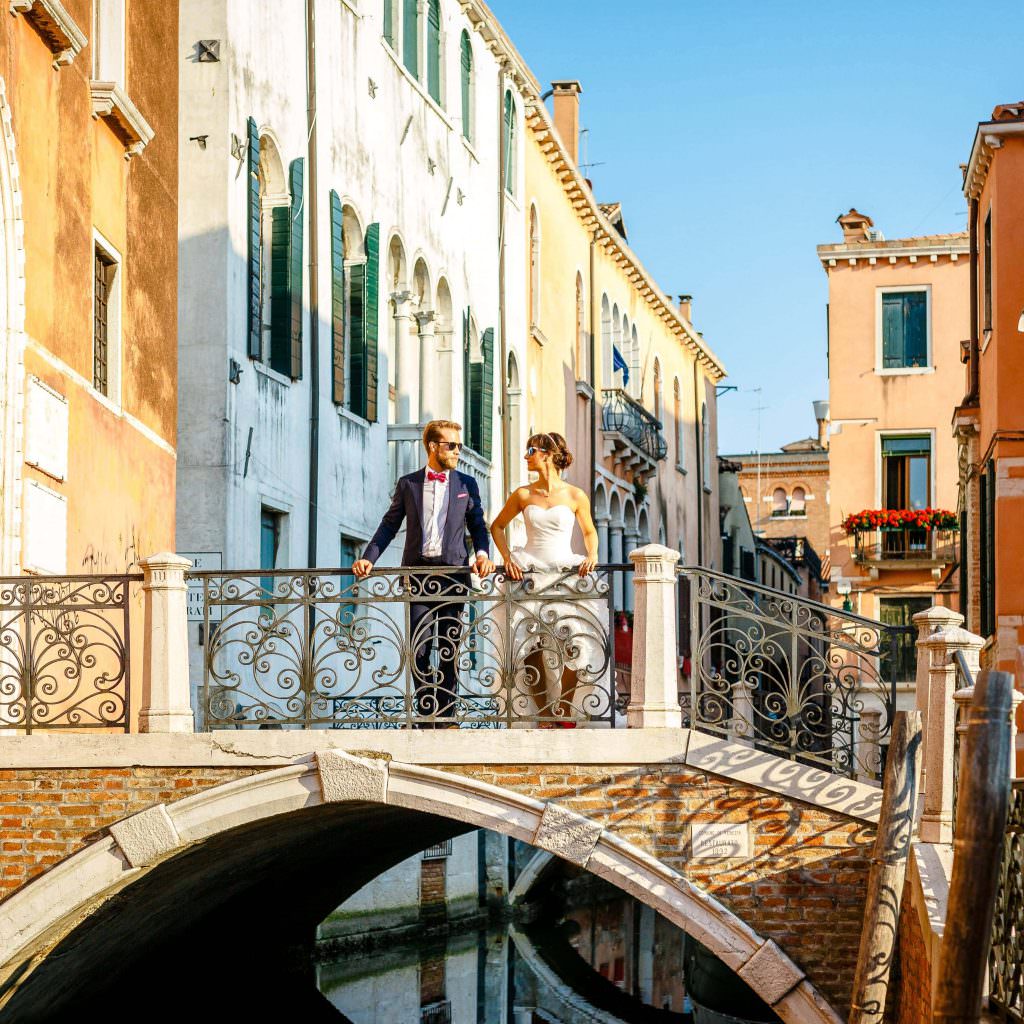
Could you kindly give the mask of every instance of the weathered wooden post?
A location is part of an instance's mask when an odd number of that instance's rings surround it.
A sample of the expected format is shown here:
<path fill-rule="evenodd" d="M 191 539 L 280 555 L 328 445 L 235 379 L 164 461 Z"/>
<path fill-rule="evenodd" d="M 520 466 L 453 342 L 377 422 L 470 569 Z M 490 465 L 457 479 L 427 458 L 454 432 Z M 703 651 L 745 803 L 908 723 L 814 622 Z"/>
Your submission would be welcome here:
<path fill-rule="evenodd" d="M 932 1016 L 932 1024 L 976 1024 L 980 1017 L 998 876 L 1011 784 L 1009 765 L 1011 735 L 1010 716 L 1013 705 L 1013 676 L 1008 673 L 984 669 L 977 677 L 963 745 L 952 873 Z"/>
<path fill-rule="evenodd" d="M 627 710 L 627 725 L 632 728 L 680 728 L 682 723 L 678 694 L 678 674 L 676 648 L 676 564 L 679 559 L 679 552 L 657 544 L 650 544 L 628 553 L 634 568 L 635 609 L 630 698 Z"/>
<path fill-rule="evenodd" d="M 894 721 L 885 771 L 877 835 L 873 851 L 867 886 L 867 899 L 848 1024 L 875 1024 L 883 1019 L 890 972 L 893 958 L 906 870 L 916 812 L 922 732 L 920 711 L 897 712 Z"/>

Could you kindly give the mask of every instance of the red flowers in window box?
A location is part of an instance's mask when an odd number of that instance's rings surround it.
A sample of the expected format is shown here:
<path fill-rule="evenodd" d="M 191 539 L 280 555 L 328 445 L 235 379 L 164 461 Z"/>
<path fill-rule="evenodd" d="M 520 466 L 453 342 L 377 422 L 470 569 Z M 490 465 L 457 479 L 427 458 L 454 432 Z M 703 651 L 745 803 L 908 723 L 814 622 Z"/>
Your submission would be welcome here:
<path fill-rule="evenodd" d="M 927 508 L 923 509 L 894 509 L 864 510 L 846 517 L 841 524 L 846 535 L 854 535 L 861 532 L 912 529 L 935 530 L 957 530 L 959 526 L 957 514 L 949 510 Z"/>

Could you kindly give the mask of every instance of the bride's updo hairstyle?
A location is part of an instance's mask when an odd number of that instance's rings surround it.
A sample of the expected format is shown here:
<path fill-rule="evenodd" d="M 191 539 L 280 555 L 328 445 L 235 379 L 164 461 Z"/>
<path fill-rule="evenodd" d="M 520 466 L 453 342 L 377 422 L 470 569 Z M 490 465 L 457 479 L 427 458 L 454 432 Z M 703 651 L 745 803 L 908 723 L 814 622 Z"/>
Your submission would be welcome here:
<path fill-rule="evenodd" d="M 574 461 L 574 456 L 568 447 L 565 439 L 562 435 L 553 432 L 532 435 L 528 440 L 528 445 L 544 449 L 551 454 L 553 464 L 560 472 L 568 469 Z"/>

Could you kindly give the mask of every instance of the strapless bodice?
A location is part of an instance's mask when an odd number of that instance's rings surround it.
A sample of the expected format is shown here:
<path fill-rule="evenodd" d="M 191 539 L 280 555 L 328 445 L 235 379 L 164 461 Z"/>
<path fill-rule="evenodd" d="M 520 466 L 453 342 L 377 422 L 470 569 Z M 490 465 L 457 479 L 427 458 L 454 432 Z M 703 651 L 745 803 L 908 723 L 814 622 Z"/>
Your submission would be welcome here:
<path fill-rule="evenodd" d="M 550 569 L 577 567 L 584 557 L 572 551 L 572 539 L 575 516 L 572 509 L 564 505 L 557 505 L 547 508 L 536 505 L 527 505 L 523 512 L 526 529 L 526 545 L 516 551 L 518 561 L 530 563 L 523 568 L 543 568 Z"/>

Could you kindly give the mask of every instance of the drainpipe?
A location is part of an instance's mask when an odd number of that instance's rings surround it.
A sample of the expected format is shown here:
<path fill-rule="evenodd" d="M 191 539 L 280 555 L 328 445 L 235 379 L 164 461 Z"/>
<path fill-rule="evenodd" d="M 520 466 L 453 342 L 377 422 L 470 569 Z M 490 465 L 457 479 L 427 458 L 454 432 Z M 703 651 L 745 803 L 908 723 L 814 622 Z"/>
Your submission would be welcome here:
<path fill-rule="evenodd" d="M 697 475 L 697 565 L 704 565 L 703 532 L 703 503 L 704 499 L 703 462 L 703 445 L 701 415 L 701 403 L 699 391 L 699 357 L 695 357 L 694 366 L 694 397 L 696 452 L 695 459 Z"/>
<path fill-rule="evenodd" d="M 590 401 L 590 428 L 591 436 L 590 499 L 592 508 L 596 496 L 598 435 L 597 412 L 596 338 L 596 319 L 595 312 L 597 308 L 596 287 L 596 250 L 597 228 L 590 240 L 589 269 L 591 303 L 589 349 L 589 382 L 592 394 Z"/>
<path fill-rule="evenodd" d="M 971 199 L 969 206 L 970 314 L 969 384 L 967 402 L 973 404 L 977 402 L 979 397 L 980 360 L 979 343 L 979 303 L 978 272 L 979 266 L 978 235 L 979 199 Z"/>
<path fill-rule="evenodd" d="M 511 427 L 508 404 L 508 349 L 506 331 L 505 258 L 505 214 L 506 210 L 505 183 L 507 178 L 505 125 L 504 120 L 504 95 L 505 91 L 504 70 L 498 69 L 498 95 L 497 99 L 499 132 L 498 231 L 499 246 L 498 283 L 500 367 L 499 374 L 501 385 L 501 419 L 502 496 L 507 496 L 511 493 L 510 454 L 510 433 Z"/>
<path fill-rule="evenodd" d="M 308 188 L 306 189 L 309 230 L 310 368 L 309 499 L 307 564 L 310 569 L 317 565 L 317 521 L 319 474 L 319 331 L 318 304 L 318 224 L 317 219 L 318 197 L 317 164 L 316 102 L 315 25 L 315 0 L 306 0 L 306 47 Z"/>

